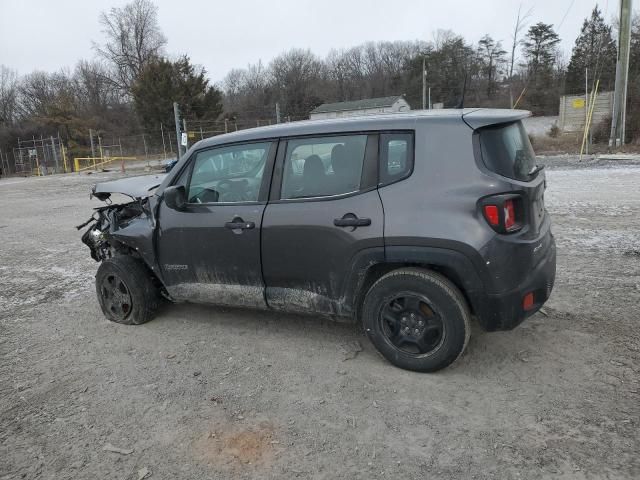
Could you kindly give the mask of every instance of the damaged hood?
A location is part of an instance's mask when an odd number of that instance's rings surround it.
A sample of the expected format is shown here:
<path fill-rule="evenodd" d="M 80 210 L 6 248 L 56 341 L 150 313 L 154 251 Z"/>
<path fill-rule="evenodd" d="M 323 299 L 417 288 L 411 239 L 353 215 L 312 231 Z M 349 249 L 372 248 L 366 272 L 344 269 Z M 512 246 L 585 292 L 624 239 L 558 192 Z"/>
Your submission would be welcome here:
<path fill-rule="evenodd" d="M 165 178 L 167 174 L 160 174 L 156 175 L 150 175 L 131 177 L 96 184 L 92 188 L 91 196 L 94 196 L 99 199 L 104 201 L 113 193 L 123 194 L 131 197 L 136 200 L 148 197 L 151 191 L 160 185 Z"/>

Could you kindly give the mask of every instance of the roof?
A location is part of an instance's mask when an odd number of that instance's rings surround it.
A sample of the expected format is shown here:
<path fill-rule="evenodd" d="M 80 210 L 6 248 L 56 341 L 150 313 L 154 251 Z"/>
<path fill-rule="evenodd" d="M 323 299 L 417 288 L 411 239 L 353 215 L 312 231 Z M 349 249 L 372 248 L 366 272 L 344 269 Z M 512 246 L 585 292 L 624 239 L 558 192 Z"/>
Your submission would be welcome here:
<path fill-rule="evenodd" d="M 397 100 L 402 98 L 401 94 L 395 96 L 391 96 L 358 100 L 333 103 L 325 103 L 315 108 L 311 113 L 322 113 L 342 111 L 361 110 L 366 109 L 386 107 L 392 106 Z"/>
<path fill-rule="evenodd" d="M 386 129 L 414 129 L 416 123 L 422 121 L 435 121 L 456 118 L 464 121 L 473 129 L 488 125 L 518 120 L 529 116 L 530 112 L 524 110 L 467 108 L 459 109 L 413 110 L 408 112 L 396 113 L 385 113 L 377 115 L 338 118 L 295 121 L 241 130 L 211 137 L 199 141 L 190 147 L 190 150 L 204 148 L 221 144 L 291 136 Z"/>
<path fill-rule="evenodd" d="M 192 151 L 231 143 L 257 141 L 286 137 L 314 135 L 339 134 L 345 132 L 363 132 L 379 130 L 410 130 L 416 128 L 416 124 L 424 122 L 448 122 L 457 121 L 464 122 L 473 130 L 483 126 L 514 121 L 530 116 L 530 112 L 524 110 L 467 108 L 461 109 L 416 110 L 400 113 L 385 113 L 376 115 L 349 117 L 335 119 L 307 120 L 283 123 L 237 131 L 208 138 L 199 141 L 190 147 L 189 151 L 184 155 L 163 182 L 159 191 L 168 185 L 190 156 Z"/>

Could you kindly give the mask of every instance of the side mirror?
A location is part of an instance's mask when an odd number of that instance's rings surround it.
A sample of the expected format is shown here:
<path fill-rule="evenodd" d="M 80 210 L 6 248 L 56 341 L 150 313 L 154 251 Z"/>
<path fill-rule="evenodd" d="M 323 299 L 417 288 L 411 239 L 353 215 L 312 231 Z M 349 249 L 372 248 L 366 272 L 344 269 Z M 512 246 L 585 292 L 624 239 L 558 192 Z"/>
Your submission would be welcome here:
<path fill-rule="evenodd" d="M 185 209 L 187 203 L 186 198 L 185 186 L 178 185 L 180 186 L 172 186 L 165 189 L 163 195 L 164 200 L 166 205 L 171 209 L 180 211 Z"/>

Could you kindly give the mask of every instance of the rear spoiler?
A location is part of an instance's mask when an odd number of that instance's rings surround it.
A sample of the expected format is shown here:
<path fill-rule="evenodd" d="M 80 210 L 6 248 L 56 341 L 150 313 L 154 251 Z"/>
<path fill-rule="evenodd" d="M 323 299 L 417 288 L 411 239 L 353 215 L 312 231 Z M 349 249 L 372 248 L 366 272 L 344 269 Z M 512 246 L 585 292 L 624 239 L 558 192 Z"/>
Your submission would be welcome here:
<path fill-rule="evenodd" d="M 531 112 L 526 110 L 502 109 L 478 109 L 462 114 L 463 121 L 471 128 L 475 130 L 476 129 L 491 125 L 513 122 L 531 116 Z"/>

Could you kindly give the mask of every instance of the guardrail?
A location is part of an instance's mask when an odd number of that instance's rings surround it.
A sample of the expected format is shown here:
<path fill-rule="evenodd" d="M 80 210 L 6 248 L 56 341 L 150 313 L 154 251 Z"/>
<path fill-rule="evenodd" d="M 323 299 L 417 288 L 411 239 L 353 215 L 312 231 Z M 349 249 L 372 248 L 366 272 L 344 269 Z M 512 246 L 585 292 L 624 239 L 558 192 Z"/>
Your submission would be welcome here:
<path fill-rule="evenodd" d="M 86 170 L 92 169 L 96 170 L 100 167 L 110 164 L 114 162 L 121 162 L 121 167 L 124 171 L 124 161 L 131 160 L 137 160 L 137 157 L 75 157 L 74 162 L 75 172 L 80 172 Z"/>

